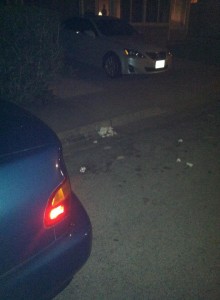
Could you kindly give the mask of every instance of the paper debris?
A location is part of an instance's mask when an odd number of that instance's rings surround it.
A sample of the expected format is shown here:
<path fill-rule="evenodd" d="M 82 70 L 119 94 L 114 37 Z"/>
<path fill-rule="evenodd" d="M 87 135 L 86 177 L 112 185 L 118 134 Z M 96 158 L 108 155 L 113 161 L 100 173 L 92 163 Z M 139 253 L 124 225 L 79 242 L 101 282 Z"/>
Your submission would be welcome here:
<path fill-rule="evenodd" d="M 114 129 L 110 126 L 108 127 L 101 127 L 99 131 L 98 132 L 99 135 L 103 138 L 113 136 L 118 134 L 113 130 Z"/>
<path fill-rule="evenodd" d="M 208 114 L 209 119 L 210 118 L 213 118 L 216 117 L 212 114 Z"/>
<path fill-rule="evenodd" d="M 179 158 L 177 158 L 176 162 L 179 163 L 181 162 L 181 159 Z"/>
<path fill-rule="evenodd" d="M 193 167 L 193 164 L 189 162 L 187 162 L 186 165 L 191 168 Z"/>
<path fill-rule="evenodd" d="M 93 143 L 96 144 L 99 142 L 96 140 L 94 140 Z"/>
<path fill-rule="evenodd" d="M 86 171 L 86 167 L 84 166 L 80 168 L 80 173 L 85 173 Z"/>
<path fill-rule="evenodd" d="M 113 147 L 109 146 L 106 146 L 102 149 L 107 150 L 109 150 Z"/>
<path fill-rule="evenodd" d="M 122 155 L 120 156 L 119 157 L 118 155 L 117 160 L 122 160 L 126 158 Z"/>
<path fill-rule="evenodd" d="M 183 143 L 183 139 L 179 139 L 178 142 L 179 143 Z"/>

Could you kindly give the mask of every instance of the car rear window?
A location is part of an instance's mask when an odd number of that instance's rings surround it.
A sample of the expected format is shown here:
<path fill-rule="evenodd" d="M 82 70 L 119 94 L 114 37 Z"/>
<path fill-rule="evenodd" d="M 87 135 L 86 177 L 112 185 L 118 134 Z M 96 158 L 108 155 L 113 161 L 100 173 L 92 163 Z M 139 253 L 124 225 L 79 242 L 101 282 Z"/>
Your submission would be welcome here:
<path fill-rule="evenodd" d="M 82 33 L 87 31 L 91 31 L 95 32 L 95 29 L 93 25 L 89 20 L 81 18 L 73 18 L 64 22 L 63 25 L 65 29 L 72 30 L 75 32 L 80 32 Z"/>
<path fill-rule="evenodd" d="M 137 34 L 136 30 L 129 24 L 121 20 L 109 19 L 96 19 L 95 22 L 97 27 L 102 34 L 108 36 L 130 36 L 136 34 Z"/>

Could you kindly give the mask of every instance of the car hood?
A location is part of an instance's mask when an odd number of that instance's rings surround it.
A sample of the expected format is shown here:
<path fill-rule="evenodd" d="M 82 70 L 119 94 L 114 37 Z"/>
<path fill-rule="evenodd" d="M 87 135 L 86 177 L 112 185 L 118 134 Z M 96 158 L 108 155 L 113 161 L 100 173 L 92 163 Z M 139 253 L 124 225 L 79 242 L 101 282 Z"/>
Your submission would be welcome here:
<path fill-rule="evenodd" d="M 142 36 L 138 35 L 134 35 L 130 36 L 122 36 L 106 37 L 106 39 L 107 39 L 116 45 L 121 46 L 119 47 L 127 48 L 131 49 L 138 50 L 144 53 L 147 52 L 153 52 L 166 51 L 166 49 L 161 48 L 146 41 Z"/>
<path fill-rule="evenodd" d="M 59 142 L 55 134 L 45 124 L 22 108 L 12 103 L 8 102 L 0 101 L 0 158 L 10 155 L 15 154 L 34 149 L 50 145 L 59 143 Z"/>

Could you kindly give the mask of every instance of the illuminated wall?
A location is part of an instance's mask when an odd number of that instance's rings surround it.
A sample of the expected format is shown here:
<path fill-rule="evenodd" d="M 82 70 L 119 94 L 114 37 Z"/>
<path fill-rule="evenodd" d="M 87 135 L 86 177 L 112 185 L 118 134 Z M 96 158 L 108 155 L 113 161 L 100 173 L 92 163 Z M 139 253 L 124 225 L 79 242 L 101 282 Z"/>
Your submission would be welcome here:
<path fill-rule="evenodd" d="M 187 26 L 188 19 L 188 15 L 190 3 L 190 0 L 172 0 L 171 7 L 170 16 L 170 20 L 172 27 L 183 27 Z"/>
<path fill-rule="evenodd" d="M 122 0 L 120 1 L 121 13 L 121 17 L 122 17 L 133 23 L 167 23 L 169 22 L 169 18 L 170 6 L 171 0 Z"/>

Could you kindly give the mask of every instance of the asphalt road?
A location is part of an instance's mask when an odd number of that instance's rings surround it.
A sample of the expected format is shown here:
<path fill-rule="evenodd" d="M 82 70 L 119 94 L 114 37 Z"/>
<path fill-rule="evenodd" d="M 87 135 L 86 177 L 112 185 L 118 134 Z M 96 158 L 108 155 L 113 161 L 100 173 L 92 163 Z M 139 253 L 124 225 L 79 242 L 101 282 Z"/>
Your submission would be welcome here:
<path fill-rule="evenodd" d="M 55 298 L 55 300 L 74 299 L 113 299 L 186 300 L 220 300 L 220 199 L 220 106 L 218 102 L 213 108 L 204 110 L 202 114 L 172 119 L 146 127 L 141 124 L 131 128 L 126 128 L 113 137 L 102 139 L 85 141 L 84 144 L 74 145 L 64 148 L 65 157 L 71 180 L 72 186 L 90 215 L 94 233 L 92 254 L 88 261 L 65 290 Z"/>
<path fill-rule="evenodd" d="M 135 121 L 152 118 L 160 116 L 170 116 L 182 111 L 200 108 L 204 105 L 216 102 L 219 98 L 220 92 L 220 69 L 214 66 L 182 59 L 183 60 L 174 58 L 172 69 L 167 72 L 145 76 L 124 76 L 116 80 L 112 80 L 106 77 L 101 70 L 82 66 L 74 70 L 74 75 L 60 77 L 55 84 L 53 90 L 57 98 L 42 106 L 33 103 L 27 108 L 49 125 L 58 135 L 63 143 L 71 143 L 73 140 L 96 133 L 99 128 L 103 126 L 108 126 L 119 127 Z"/>

